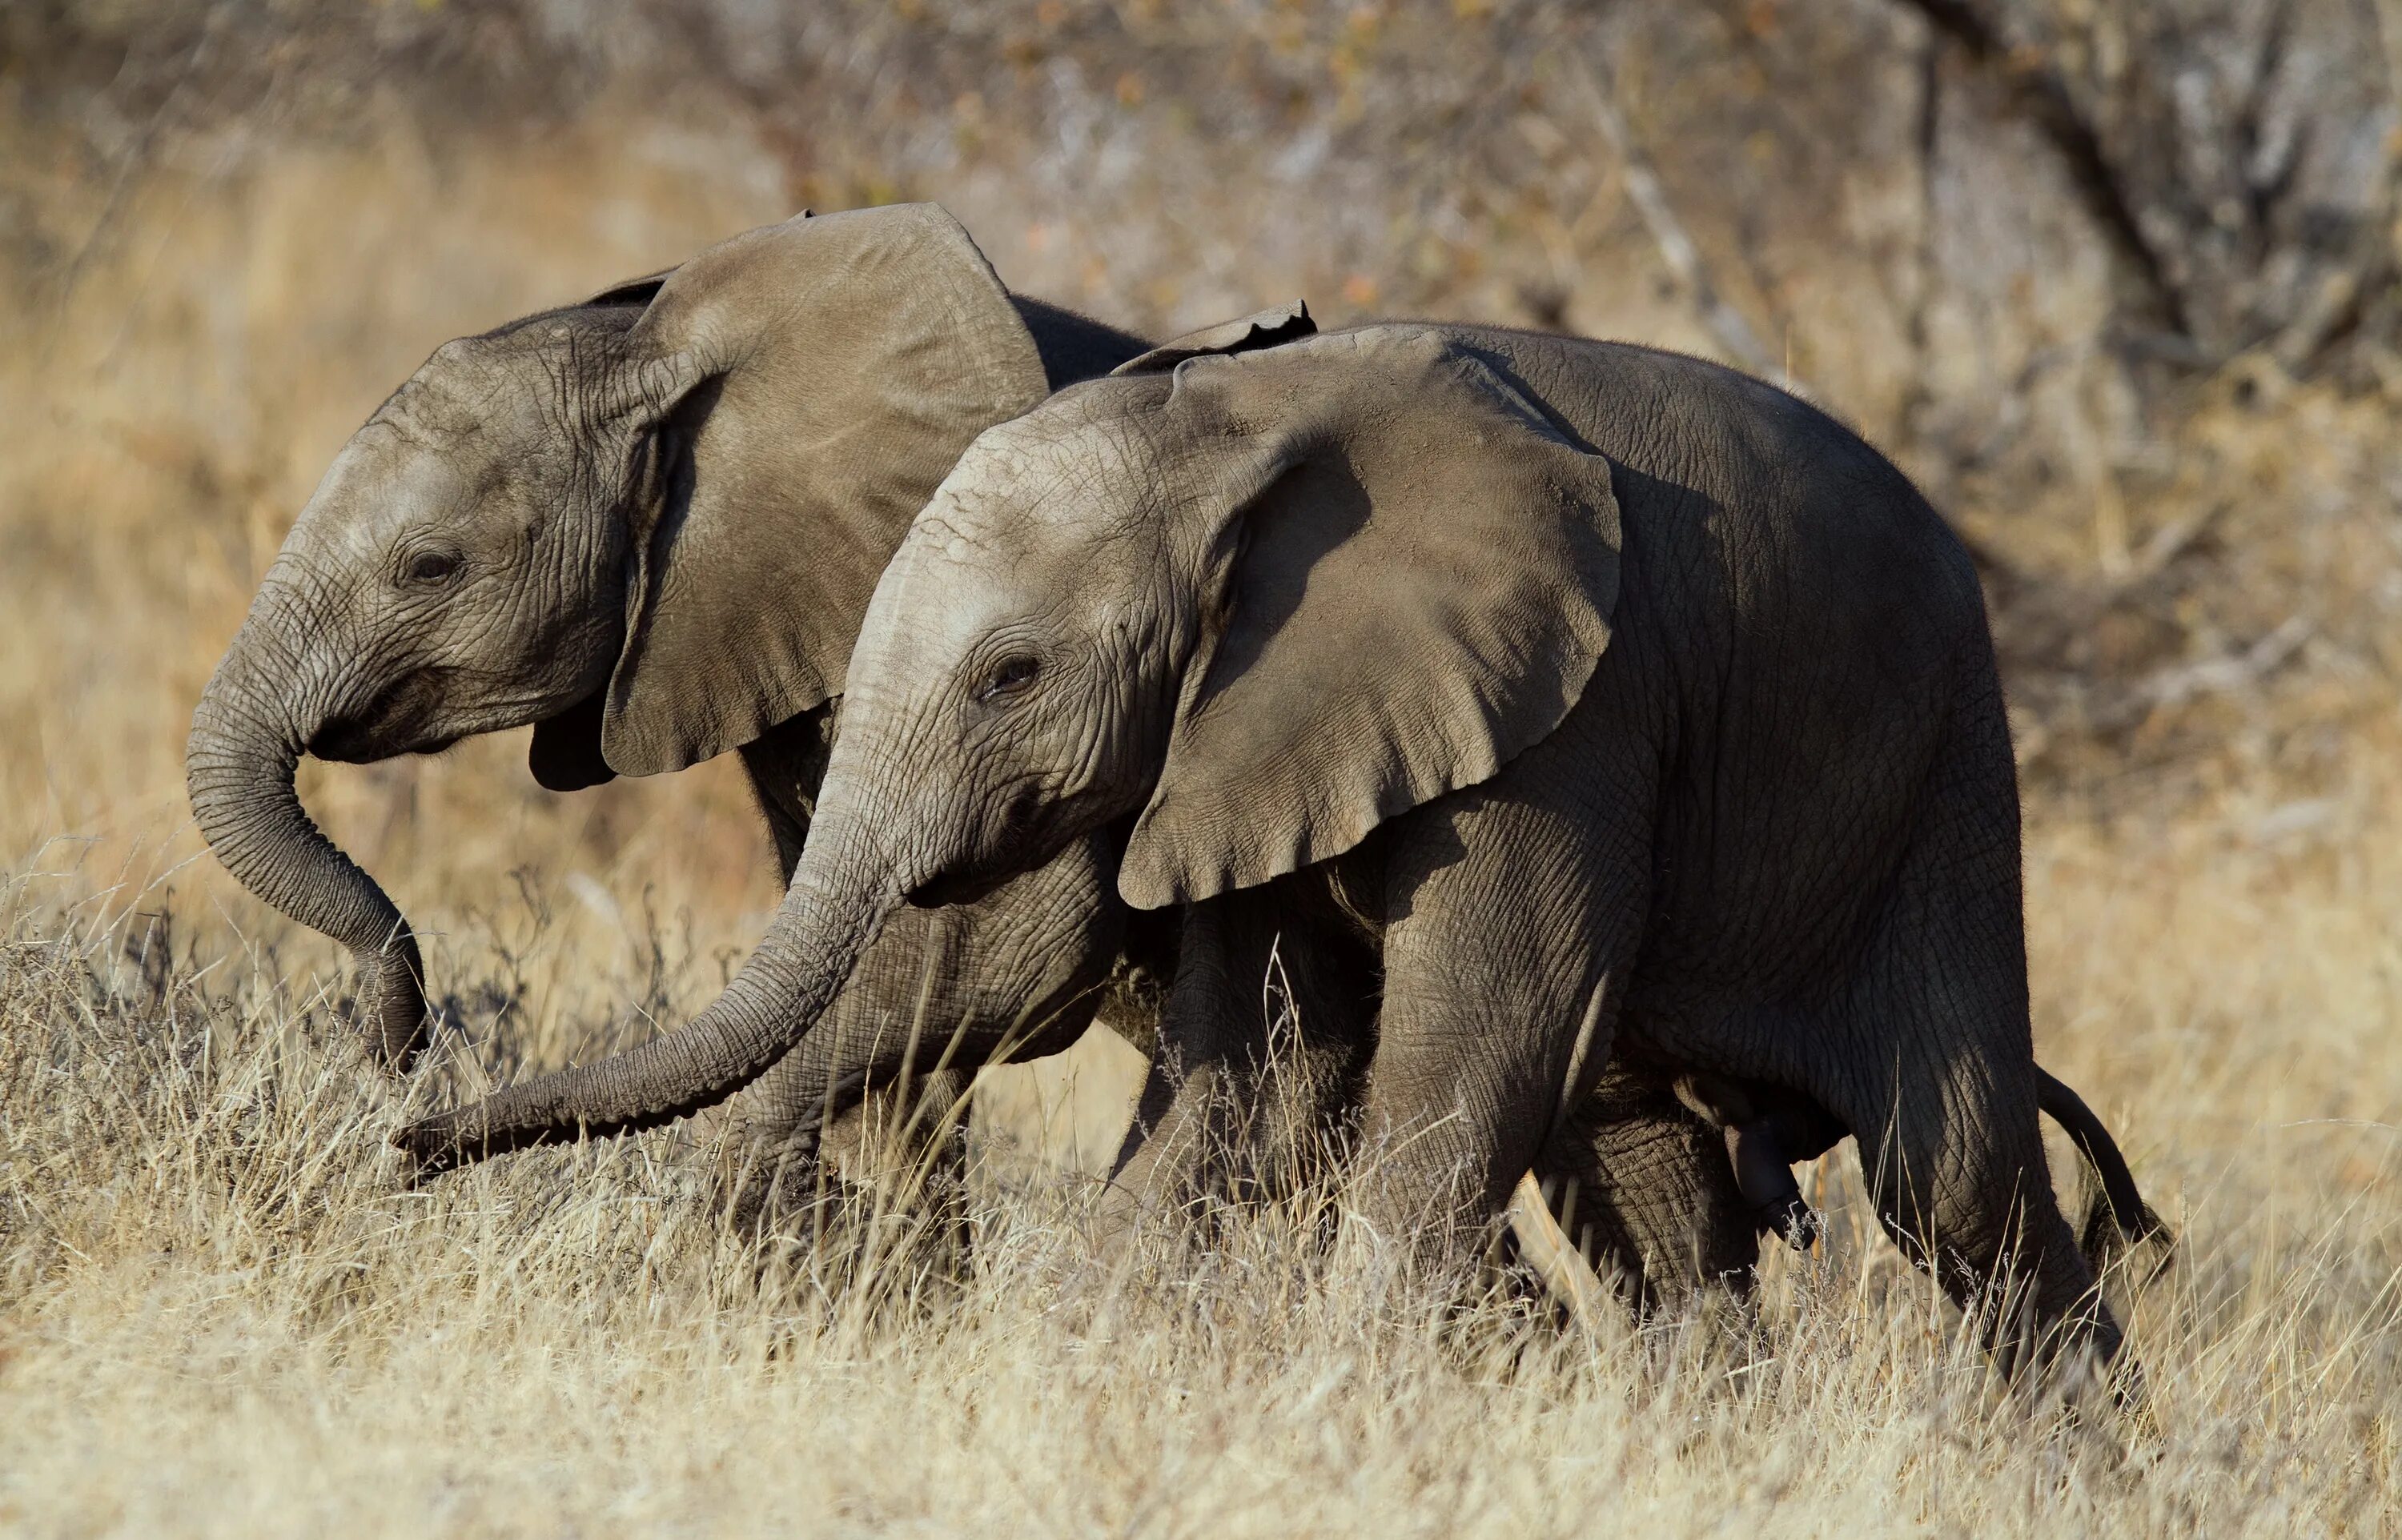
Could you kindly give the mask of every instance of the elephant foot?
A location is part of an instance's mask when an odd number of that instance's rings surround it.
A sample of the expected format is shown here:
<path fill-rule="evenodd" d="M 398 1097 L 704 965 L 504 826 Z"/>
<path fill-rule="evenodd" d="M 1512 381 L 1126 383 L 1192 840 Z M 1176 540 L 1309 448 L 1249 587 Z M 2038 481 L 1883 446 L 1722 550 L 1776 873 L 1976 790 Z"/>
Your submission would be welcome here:
<path fill-rule="evenodd" d="M 1797 1252 L 1808 1254 L 1824 1233 L 1822 1217 L 1802 1198 L 1797 1187 L 1789 1195 L 1754 1208 L 1754 1223 L 1759 1233 L 1777 1237 Z"/>
<path fill-rule="evenodd" d="M 1726 1144 L 1740 1190 L 1752 1206 L 1755 1226 L 1760 1233 L 1778 1236 L 1797 1251 L 1807 1252 L 1820 1234 L 1821 1221 L 1803 1198 L 1790 1170 L 1788 1154 L 1771 1121 L 1762 1120 L 1726 1128 Z"/>

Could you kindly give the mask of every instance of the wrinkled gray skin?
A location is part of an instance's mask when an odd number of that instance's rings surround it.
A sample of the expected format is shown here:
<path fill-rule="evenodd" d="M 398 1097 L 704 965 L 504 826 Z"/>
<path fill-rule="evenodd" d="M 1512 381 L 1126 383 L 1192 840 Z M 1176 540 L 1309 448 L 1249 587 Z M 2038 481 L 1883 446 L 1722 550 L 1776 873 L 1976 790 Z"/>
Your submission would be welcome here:
<path fill-rule="evenodd" d="M 909 906 L 968 901 L 1089 832 L 1136 814 L 1117 884 L 1136 905 L 1194 904 L 1179 984 L 1212 943 L 1205 918 L 1314 885 L 1375 950 L 1385 993 L 1366 1087 L 1353 1212 L 1366 1228 L 1438 1258 L 1486 1232 L 1522 1173 L 1557 1162 L 1610 1058 L 1788 1089 L 1853 1134 L 1876 1211 L 1891 1236 L 1965 1305 L 2009 1279 L 2018 1309 L 1984 1313 L 2005 1368 L 2069 1342 L 2112 1357 L 2120 1336 L 2053 1197 L 2039 1136 L 2023 947 L 2015 773 L 1980 588 L 1961 545 L 1905 478 L 1855 435 L 1800 401 L 1715 365 L 1642 349 L 1482 328 L 1394 325 L 1256 347 L 1076 387 L 978 439 L 915 524 L 869 605 L 811 838 L 769 935 L 725 995 L 686 1027 L 614 1060 L 518 1084 L 411 1132 L 423 1155 L 518 1145 L 562 1128 L 632 1126 L 713 1102 L 765 1071 L 833 997 L 881 928 Z M 1141 1142 L 1120 1175 L 1157 1191 L 1145 1160 L 1218 1093 L 1179 1043 L 1172 1010 Z"/>
<path fill-rule="evenodd" d="M 940 211 L 902 209 L 792 223 L 730 241 L 680 269 L 444 346 L 353 437 L 300 517 L 196 714 L 188 761 L 196 814 L 227 867 L 263 899 L 352 947 L 362 966 L 361 1024 L 380 1058 L 404 1066 L 428 1031 L 421 960 L 405 921 L 380 887 L 318 833 L 292 792 L 298 753 L 360 763 L 438 749 L 467 736 L 536 722 L 531 767 L 545 785 L 566 791 L 739 748 L 788 881 L 803 847 L 833 732 L 836 684 L 876 573 L 968 436 L 1056 387 L 1106 371 L 1142 344 L 1083 318 L 1005 292 Z M 984 1062 L 1063 1049 L 1107 997 L 1109 1021 L 1148 1052 L 1161 989 L 1175 959 L 1175 914 L 1130 917 L 1110 885 L 1115 843 L 1096 832 L 977 905 L 897 916 L 814 1030 L 727 1108 L 747 1133 L 734 1199 L 754 1217 L 820 1191 L 821 1145 L 857 1172 L 891 1161 L 955 1192 L 967 1079 Z M 1684 1201 L 1716 1176 L 1632 1158 L 1612 1166 L 1646 1190 L 1624 1203 L 1646 1219 L 1595 1238 L 1595 1254 L 1658 1298 L 1748 1263 L 1747 1239 L 1733 1209 Z M 1654 1096 L 1650 1115 L 1596 1132 L 1594 1148 L 1707 1148 L 1691 1118 Z M 983 370 L 987 378 L 923 407 L 902 394 L 917 373 Z M 846 390 L 846 372 L 902 377 L 896 391 Z M 1006 335 L 1021 346 L 954 347 L 962 328 Z M 1308 1004 L 1311 1018 L 1363 1008 L 1350 997 Z M 767 660 L 730 675 L 711 667 L 725 655 Z M 920 290 L 946 296 L 923 322 L 914 309 Z M 882 276 L 819 284 L 823 270 Z M 823 463 L 855 437 L 868 452 Z"/>
<path fill-rule="evenodd" d="M 1122 1233 L 1143 1207 L 1180 1205 L 1203 1197 L 1240 1200 L 1319 1173 L 1328 1153 L 1360 1159 L 1360 1125 L 1376 1041 L 1382 956 L 1352 898 L 1335 882 L 1291 878 L 1187 910 L 1172 984 L 1159 1003 L 1159 1048 L 1119 1161 L 1108 1231 Z M 1621 1059 L 1610 1063 L 1531 1168 L 1563 1231 L 1629 1302 L 1645 1309 L 1677 1306 L 1707 1282 L 1748 1294 L 1761 1230 L 1753 1202 L 1736 1181 L 1724 1134 L 1706 1109 L 1681 1105 L 1668 1072 Z"/>

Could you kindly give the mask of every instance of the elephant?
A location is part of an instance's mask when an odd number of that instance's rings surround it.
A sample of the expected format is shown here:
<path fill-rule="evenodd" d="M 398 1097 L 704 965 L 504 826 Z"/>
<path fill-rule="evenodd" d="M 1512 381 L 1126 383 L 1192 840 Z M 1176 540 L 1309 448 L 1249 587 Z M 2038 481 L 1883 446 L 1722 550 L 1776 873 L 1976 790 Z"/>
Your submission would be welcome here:
<path fill-rule="evenodd" d="M 964 230 L 938 207 L 919 204 L 793 220 L 725 241 L 681 266 L 443 346 L 352 437 L 301 515 L 196 710 L 186 766 L 200 827 L 232 874 L 276 908 L 351 946 L 362 970 L 361 1024 L 375 1058 L 405 1069 L 432 1026 L 414 934 L 379 885 L 319 833 L 293 792 L 298 754 L 355 763 L 439 749 L 466 736 L 533 724 L 530 769 L 554 791 L 674 769 L 737 749 L 788 882 L 799 859 L 835 732 L 848 653 L 876 574 L 959 450 L 982 428 L 1143 351 L 1140 339 L 1003 287 Z M 980 1064 L 1064 1049 L 1096 1012 L 1148 1052 L 1162 984 L 1176 966 L 1177 914 L 1127 910 L 1109 885 L 1109 835 L 1097 834 L 977 906 L 904 915 L 870 953 L 824 1021 L 728 1109 L 744 1133 L 729 1197 L 742 1217 L 758 1220 L 821 1188 L 821 1148 L 846 1148 L 872 1172 L 884 1133 L 913 1130 L 886 1162 L 957 1189 L 967 1081 Z M 1594 1134 L 1595 1185 L 1631 1216 L 1594 1244 L 1648 1297 L 1669 1297 L 1748 1262 L 1732 1189 L 1705 1168 L 1709 1133 L 1664 1094 L 1664 1081 Z"/>
<path fill-rule="evenodd" d="M 1619 1291 L 1643 1309 L 1683 1301 L 1698 1279 L 1716 1279 L 1747 1294 L 1760 1238 L 1775 1237 L 1807 1252 L 1823 1231 L 1821 1217 L 1803 1199 L 1791 1165 L 1820 1157 L 1848 1133 L 1823 1107 L 1788 1088 L 1683 1068 L 1635 1049 L 1617 1055 L 1545 1146 L 1507 1211 L 1512 1242 L 1558 1298 L 1571 1307 L 1604 1286 L 1578 1259 L 1604 1263 Z M 1366 901 L 1332 884 L 1277 882 L 1279 903 L 1195 904 L 1186 922 L 1187 945 L 1161 1010 L 1159 1054 L 1116 1164 L 1125 1203 L 1172 1203 L 1223 1188 L 1231 1175 L 1211 1151 L 1246 1148 L 1228 1130 L 1291 1122 L 1290 1109 L 1263 1109 L 1258 1066 L 1300 1052 L 1305 1087 L 1362 1089 L 1375 1040 L 1373 1019 L 1324 1009 L 1347 993 L 1318 977 L 1327 963 L 1374 938 L 1359 918 Z M 2107 1129 L 2072 1089 L 2037 1066 L 2037 1107 L 2070 1134 L 2094 1186 L 2078 1244 L 2097 1272 L 2126 1246 L 2174 1238 L 2145 1201 Z M 1305 1044 L 1275 1044 L 1232 1000 L 1268 969 L 1314 984 Z M 1374 956 L 1354 957 L 1348 998 L 1362 997 L 1378 965 Z M 1357 859 L 1325 875 L 1357 885 L 1368 874 Z M 1682 1252 L 1663 1257 L 1653 1241 L 1663 1234 L 1680 1238 Z M 1322 1126 L 1342 1104 L 1340 1093 L 1312 1109 Z M 1279 964 L 1291 955 L 1311 960 L 1311 971 L 1295 974 Z"/>
<path fill-rule="evenodd" d="M 1433 1264 L 1481 1243 L 1525 1174 L 1550 1162 L 1613 1058 L 1791 1091 L 1851 1134 L 1881 1227 L 1976 1320 L 1998 1366 L 2117 1359 L 2122 1335 L 2052 1193 L 2041 1143 L 2025 959 L 2017 784 L 1996 662 L 1976 571 L 1959 540 L 1902 473 L 1852 432 L 1799 398 L 1719 365 L 1652 349 L 1467 324 L 1381 323 L 1332 332 L 1241 322 L 1067 390 L 977 437 L 913 523 L 868 602 L 808 843 L 766 939 L 721 997 L 681 1028 L 609 1060 L 529 1079 L 415 1122 L 400 1138 L 434 1165 L 587 1130 L 636 1127 L 714 1103 L 766 1071 L 810 1024 L 894 916 L 975 901 L 1070 843 L 1111 830 L 1118 894 L 1137 909 L 1186 908 L 1181 979 L 1246 911 L 1310 894 L 1375 954 L 1382 996 L 1362 1094 L 1361 1136 L 1385 1153 L 1356 1171 L 1346 1235 Z M 1180 1072 L 1174 989 L 1146 1103 L 1153 1128 L 1120 1162 L 1132 1185 L 1213 1078 Z"/>
<path fill-rule="evenodd" d="M 242 885 L 292 917 L 349 945 L 361 968 L 361 1024 L 376 1059 L 405 1069 L 432 1026 L 413 932 L 380 887 L 319 832 L 293 793 L 297 755 L 359 763 L 443 749 L 462 736 L 532 724 L 530 769 L 555 791 L 671 770 L 737 748 L 787 875 L 803 842 L 855 628 L 877 574 L 914 513 L 972 435 L 1070 380 L 1098 374 L 1146 346 L 1121 331 L 1004 288 L 961 227 L 936 206 L 918 205 L 795 219 L 723 241 L 679 267 L 441 347 L 352 436 L 303 511 L 196 709 L 186 763 L 195 816 L 214 850 Z M 868 1087 L 917 1076 L 929 1103 L 956 1104 L 973 1064 L 1009 1044 L 1031 1053 L 1072 1042 L 1114 964 L 1123 992 L 1149 956 L 1173 956 L 1173 920 L 1126 926 L 1094 842 L 981 907 L 897 928 L 820 1036 L 736 1108 L 755 1149 L 808 1156 L 830 1113 L 854 1144 L 906 1112 L 874 1105 Z M 928 1118 L 931 1143 L 956 1142 L 950 1121 Z M 813 1162 L 782 1173 L 813 1186 Z"/>

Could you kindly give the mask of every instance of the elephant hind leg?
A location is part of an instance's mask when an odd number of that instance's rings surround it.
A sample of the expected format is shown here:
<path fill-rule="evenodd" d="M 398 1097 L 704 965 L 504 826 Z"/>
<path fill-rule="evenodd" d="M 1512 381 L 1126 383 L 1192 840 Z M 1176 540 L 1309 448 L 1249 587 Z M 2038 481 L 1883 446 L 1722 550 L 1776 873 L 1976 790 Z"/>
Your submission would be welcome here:
<path fill-rule="evenodd" d="M 1856 1134 L 1866 1184 L 1886 1231 L 1981 1324 L 2004 1370 L 2071 1352 L 2091 1352 L 2105 1367 L 2118 1356 L 2122 1337 L 2054 1193 L 2042 1145 L 2027 994 L 2016 791 L 2006 730 L 1997 707 L 1966 713 L 1934 768 L 1917 832 L 1839 1012 L 1855 1036 L 1843 1084 L 1819 1087 L 1819 1098 Z"/>
<path fill-rule="evenodd" d="M 1759 1255 L 1749 1202 L 1739 1188 L 1719 1131 L 1679 1101 L 1666 1075 L 1620 1063 L 1611 1065 L 1593 1092 L 1553 1135 L 1536 1164 L 1536 1175 L 1563 1229 L 1595 1267 L 1631 1295 L 1638 1310 L 1675 1309 L 1714 1284 L 1747 1295 Z"/>
<path fill-rule="evenodd" d="M 1913 1262 L 1933 1273 L 1955 1303 L 1973 1316 L 2005 1373 L 2082 1350 L 2107 1366 L 2119 1356 L 2122 1339 L 2082 1249 L 2053 1195 L 2038 1137 L 1961 1125 L 1953 1085 L 1940 1073 L 1903 1074 L 1879 1121 L 1858 1139 L 1862 1176 L 1882 1226 Z M 2019 1098 L 1997 1096 L 1964 1121 L 1980 1123 Z"/>

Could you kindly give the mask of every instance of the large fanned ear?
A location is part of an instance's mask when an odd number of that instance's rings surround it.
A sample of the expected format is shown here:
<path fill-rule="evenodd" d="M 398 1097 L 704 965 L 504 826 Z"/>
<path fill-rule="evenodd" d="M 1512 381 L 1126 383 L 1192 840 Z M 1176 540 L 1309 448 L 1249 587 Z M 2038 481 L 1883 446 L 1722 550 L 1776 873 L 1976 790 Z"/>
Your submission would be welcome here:
<path fill-rule="evenodd" d="M 1192 901 L 1263 882 L 1350 849 L 1383 821 L 1450 791 L 1475 785 L 1555 729 L 1578 698 L 1608 640 L 1618 585 L 1621 533 L 1608 461 L 1567 438 L 1524 393 L 1440 327 L 1388 326 L 1317 337 L 1249 357 L 1196 359 L 1178 366 L 1163 430 L 1189 454 L 1200 592 L 1204 641 L 1187 672 L 1160 779 L 1133 832 L 1119 877 L 1123 897 L 1140 908 Z"/>
<path fill-rule="evenodd" d="M 1166 373 L 1178 364 L 1196 357 L 1242 353 L 1273 347 L 1314 334 L 1317 328 L 1304 300 L 1299 300 L 1180 337 L 1126 361 L 1110 372 L 1114 376 Z"/>
<path fill-rule="evenodd" d="M 672 771 L 736 747 L 842 691 L 850 652 L 874 584 L 909 523 L 969 442 L 987 427 L 1025 411 L 1047 393 L 1043 364 L 1008 294 L 963 228 L 937 205 L 918 204 L 800 218 L 744 234 L 702 253 L 668 275 L 626 340 L 640 409 L 656 415 L 651 478 L 659 489 L 636 515 L 625 645 L 602 705 L 601 749 L 609 767 L 629 776 Z"/>

